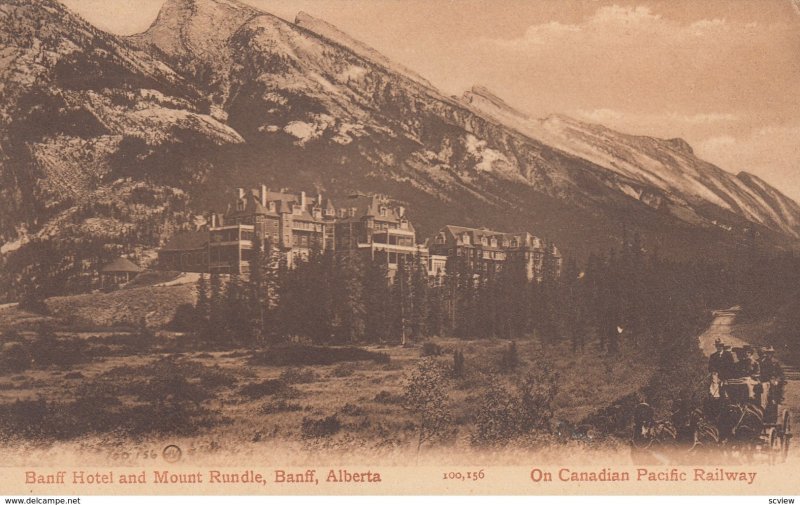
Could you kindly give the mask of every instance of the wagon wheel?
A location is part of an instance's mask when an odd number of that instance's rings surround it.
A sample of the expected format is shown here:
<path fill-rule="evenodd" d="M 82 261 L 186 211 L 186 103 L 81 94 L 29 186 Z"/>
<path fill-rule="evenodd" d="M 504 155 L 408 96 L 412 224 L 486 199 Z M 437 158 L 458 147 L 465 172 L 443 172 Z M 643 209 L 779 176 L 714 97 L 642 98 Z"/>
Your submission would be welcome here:
<path fill-rule="evenodd" d="M 789 447 L 792 436 L 791 431 L 791 416 L 789 411 L 785 411 L 783 418 L 782 435 L 781 439 L 782 445 L 781 462 L 785 462 L 788 456 Z"/>
<path fill-rule="evenodd" d="M 776 464 L 781 456 L 783 447 L 783 438 L 779 429 L 775 428 L 769 428 L 768 435 L 768 444 L 767 448 L 768 454 L 768 463 L 772 465 Z"/>

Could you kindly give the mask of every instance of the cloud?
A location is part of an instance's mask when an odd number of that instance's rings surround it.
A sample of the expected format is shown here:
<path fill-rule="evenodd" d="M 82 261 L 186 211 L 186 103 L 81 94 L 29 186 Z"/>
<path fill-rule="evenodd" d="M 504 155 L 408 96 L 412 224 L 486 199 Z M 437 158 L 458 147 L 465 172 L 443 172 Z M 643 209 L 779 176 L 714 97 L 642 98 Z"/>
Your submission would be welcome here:
<path fill-rule="evenodd" d="M 530 26 L 520 37 L 510 39 L 495 37 L 479 39 L 481 43 L 493 45 L 497 47 L 522 51 L 533 47 L 570 41 L 574 43 L 601 43 L 601 47 L 607 45 L 628 45 L 631 38 L 647 37 L 640 42 L 644 45 L 665 43 L 677 47 L 684 47 L 697 44 L 699 39 L 707 39 L 711 41 L 723 34 L 734 35 L 753 31 L 761 27 L 756 23 L 734 23 L 722 18 L 700 19 L 688 24 L 682 23 L 663 17 L 646 6 L 626 6 L 612 5 L 598 8 L 593 14 L 579 23 L 566 24 L 555 21 Z"/>
<path fill-rule="evenodd" d="M 739 117 L 735 114 L 727 113 L 708 113 L 686 114 L 680 114 L 672 112 L 667 115 L 672 120 L 680 122 L 696 124 L 701 124 L 738 121 Z"/>
<path fill-rule="evenodd" d="M 599 8 L 589 20 L 589 23 L 598 25 L 605 24 L 643 24 L 657 22 L 662 19 L 660 15 L 653 13 L 649 7 L 643 6 L 624 7 L 624 6 L 613 5 Z"/>
<path fill-rule="evenodd" d="M 578 109 L 570 113 L 579 118 L 594 122 L 610 125 L 628 124 L 632 125 L 669 124 L 677 125 L 675 129 L 680 129 L 680 125 L 710 125 L 737 122 L 741 118 L 737 114 L 712 112 L 703 113 L 685 114 L 675 112 L 659 113 L 632 113 L 610 108 L 598 108 L 596 109 Z"/>

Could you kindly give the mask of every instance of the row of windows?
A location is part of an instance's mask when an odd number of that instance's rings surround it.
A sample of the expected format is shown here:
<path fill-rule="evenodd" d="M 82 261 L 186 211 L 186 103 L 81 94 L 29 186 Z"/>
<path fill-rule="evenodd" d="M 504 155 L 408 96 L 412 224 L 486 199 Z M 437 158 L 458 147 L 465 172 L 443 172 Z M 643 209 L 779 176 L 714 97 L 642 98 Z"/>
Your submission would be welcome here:
<path fill-rule="evenodd" d="M 388 235 L 388 243 L 387 240 L 387 234 L 377 234 L 373 236 L 373 243 L 395 245 L 412 247 L 416 244 L 413 237 L 400 237 L 392 235 Z"/>
<path fill-rule="evenodd" d="M 209 254 L 211 263 L 226 262 L 233 261 L 238 262 L 240 253 L 238 246 L 227 246 L 225 247 L 214 247 L 210 248 L 210 254 Z M 243 254 L 246 251 L 242 251 Z"/>
<path fill-rule="evenodd" d="M 498 241 L 496 238 L 489 238 L 482 236 L 480 240 L 480 245 L 494 247 L 510 247 L 514 248 L 519 247 L 520 243 L 517 239 L 512 239 L 511 241 L 505 240 Z M 465 233 L 460 236 L 459 243 L 467 245 L 471 245 L 472 241 L 470 235 Z M 435 244 L 443 244 L 447 242 L 445 236 L 440 234 L 435 239 Z"/>
<path fill-rule="evenodd" d="M 316 235 L 304 234 L 292 234 L 292 247 L 302 247 L 306 248 L 314 246 L 320 244 L 320 237 Z"/>
<path fill-rule="evenodd" d="M 303 221 L 294 221 L 291 226 L 295 229 L 307 230 L 316 231 L 322 231 L 322 225 L 316 223 Z"/>

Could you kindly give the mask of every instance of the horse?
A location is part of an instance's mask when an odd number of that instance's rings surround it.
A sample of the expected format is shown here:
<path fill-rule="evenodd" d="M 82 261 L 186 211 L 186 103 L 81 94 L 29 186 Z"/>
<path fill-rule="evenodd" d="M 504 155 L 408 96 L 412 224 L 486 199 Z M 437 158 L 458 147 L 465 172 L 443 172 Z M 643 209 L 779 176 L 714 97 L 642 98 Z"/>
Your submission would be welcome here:
<path fill-rule="evenodd" d="M 692 444 L 689 450 L 689 453 L 698 457 L 702 460 L 706 460 L 710 456 L 718 449 L 720 442 L 720 434 L 719 430 L 713 423 L 709 421 L 704 410 L 699 407 L 693 410 L 689 417 L 689 425 L 692 435 Z"/>
<path fill-rule="evenodd" d="M 719 417 L 719 430 L 722 443 L 734 451 L 741 451 L 748 460 L 751 456 L 755 446 L 763 430 L 764 424 L 764 409 L 759 405 L 748 402 L 731 402 L 722 407 Z"/>
<path fill-rule="evenodd" d="M 670 453 L 676 447 L 678 432 L 675 426 L 670 420 L 654 420 L 654 410 L 648 403 L 639 403 L 634 410 L 634 427 L 632 439 L 632 456 L 641 464 L 668 464 L 671 459 Z"/>

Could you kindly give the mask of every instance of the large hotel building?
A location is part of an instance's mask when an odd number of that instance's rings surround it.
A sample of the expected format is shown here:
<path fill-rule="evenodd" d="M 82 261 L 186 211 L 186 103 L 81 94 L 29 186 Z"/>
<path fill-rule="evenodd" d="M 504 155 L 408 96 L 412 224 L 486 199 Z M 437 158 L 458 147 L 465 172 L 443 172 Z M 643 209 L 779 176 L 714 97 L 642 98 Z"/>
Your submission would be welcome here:
<path fill-rule="evenodd" d="M 529 279 L 541 280 L 544 271 L 560 272 L 561 258 L 556 248 L 527 233 L 505 233 L 446 225 L 434 237 L 429 245 L 418 243 L 415 230 L 402 206 L 392 205 L 386 196 L 358 194 L 336 201 L 318 195 L 311 197 L 304 192 L 296 193 L 270 191 L 264 185 L 252 190 L 238 189 L 235 199 L 223 215 L 211 214 L 205 229 L 178 233 L 159 251 L 159 266 L 164 269 L 190 272 L 248 274 L 255 236 L 281 251 L 290 267 L 314 249 L 357 252 L 372 259 L 385 262 L 391 277 L 399 262 L 418 258 L 424 262 L 430 276 L 435 277 L 443 274 L 448 256 L 462 256 L 474 268 L 498 268 L 507 256 L 517 255 L 525 261 Z"/>

